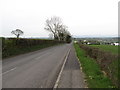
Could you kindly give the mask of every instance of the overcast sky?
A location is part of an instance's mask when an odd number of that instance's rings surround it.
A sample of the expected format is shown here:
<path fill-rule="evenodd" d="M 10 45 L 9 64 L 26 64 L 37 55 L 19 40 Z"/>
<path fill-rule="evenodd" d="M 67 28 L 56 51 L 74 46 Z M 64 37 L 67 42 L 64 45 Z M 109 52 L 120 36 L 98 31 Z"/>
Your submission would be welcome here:
<path fill-rule="evenodd" d="M 0 7 L 2 12 L 0 20 L 1 19 L 2 20 L 0 28 L 2 31 L 0 34 L 2 36 L 15 36 L 11 34 L 11 31 L 17 29 L 22 29 L 20 30 L 24 31 L 24 35 L 21 37 L 48 37 L 49 34 L 50 33 L 45 30 L 44 31 L 45 23 L 46 19 L 51 17 L 53 16 L 57 16 L 61 18 L 62 18 L 64 24 L 68 26 L 68 29 L 72 35 L 76 37 L 77 36 L 81 37 L 86 36 L 93 36 L 91 37 L 100 36 L 117 36 L 118 32 L 118 1 L 120 0 L 0 0 Z"/>

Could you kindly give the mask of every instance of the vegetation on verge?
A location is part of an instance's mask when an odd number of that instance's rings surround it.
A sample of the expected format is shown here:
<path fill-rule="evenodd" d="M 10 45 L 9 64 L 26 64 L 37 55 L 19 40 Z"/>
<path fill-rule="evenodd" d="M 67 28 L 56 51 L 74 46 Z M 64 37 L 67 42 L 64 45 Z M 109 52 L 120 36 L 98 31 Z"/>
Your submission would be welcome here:
<path fill-rule="evenodd" d="M 111 79 L 114 84 L 114 86 L 115 84 L 117 88 L 118 87 L 120 82 L 119 83 L 119 79 L 118 79 L 120 76 L 117 74 L 119 74 L 118 69 L 118 65 L 120 62 L 117 61 L 119 61 L 118 58 L 119 60 L 119 55 L 118 54 L 114 54 L 108 51 L 104 50 L 94 47 L 92 47 L 88 45 L 79 44 L 80 48 L 83 48 L 81 49 L 85 50 L 86 55 L 90 56 L 92 58 L 97 61 L 97 62 L 100 66 L 102 71 L 103 70 L 107 76 Z"/>
<path fill-rule="evenodd" d="M 44 29 L 50 32 L 51 35 L 52 33 L 54 40 L 47 40 L 35 39 L 31 39 L 19 38 L 21 34 L 22 35 L 25 33 L 22 30 L 18 29 L 12 31 L 11 33 L 17 36 L 15 37 L 17 38 L 1 38 L 2 40 L 2 58 L 5 58 L 10 56 L 17 55 L 19 54 L 28 52 L 36 50 L 50 46 L 56 45 L 57 44 L 66 43 L 70 43 L 72 41 L 72 37 L 70 33 L 67 29 L 68 27 L 64 25 L 59 17 L 52 17 L 51 19 L 47 19 L 46 21 L 46 25 Z"/>
<path fill-rule="evenodd" d="M 2 38 L 2 58 L 4 58 L 20 54 L 29 52 L 41 49 L 47 47 L 59 44 L 66 43 L 64 42 L 51 40 L 47 40 L 35 39 L 30 39 L 18 38 L 20 39 L 14 38 L 6 38 L 8 39 Z"/>
<path fill-rule="evenodd" d="M 120 89 L 120 70 L 119 72 L 120 66 L 120 61 L 118 60 L 120 60 L 119 56 L 120 58 L 119 50 L 120 46 L 108 45 L 89 45 L 94 48 L 94 47 L 101 51 L 105 51 L 104 52 L 109 54 L 108 57 L 105 58 L 107 58 L 112 61 L 110 62 L 112 63 L 107 63 L 107 66 L 110 72 L 109 74 L 108 74 L 110 78 L 111 78 L 113 82 L 116 86 L 117 87 L 119 87 Z M 108 53 L 111 53 L 113 57 L 113 58 L 110 57 L 112 56 Z"/>
<path fill-rule="evenodd" d="M 87 81 L 88 83 L 88 87 L 91 88 L 111 88 L 115 87 L 113 86 L 111 81 L 107 76 L 103 74 L 100 68 L 99 64 L 97 64 L 97 62 L 88 56 L 86 55 L 84 50 L 80 48 L 78 44 L 74 44 L 75 49 L 78 57 L 81 63 L 81 65 L 86 76 Z"/>

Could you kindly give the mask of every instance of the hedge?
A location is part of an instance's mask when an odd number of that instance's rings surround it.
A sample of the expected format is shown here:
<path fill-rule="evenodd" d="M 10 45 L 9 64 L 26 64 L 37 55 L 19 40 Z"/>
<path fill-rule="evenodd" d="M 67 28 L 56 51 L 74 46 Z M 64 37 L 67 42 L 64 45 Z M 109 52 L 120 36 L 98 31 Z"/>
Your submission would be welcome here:
<path fill-rule="evenodd" d="M 97 48 L 88 46 L 88 45 L 79 44 L 80 48 L 81 48 L 86 51 L 86 55 L 88 55 L 92 58 L 94 58 L 94 61 L 95 59 L 100 66 L 103 71 L 105 71 L 105 72 L 110 79 L 111 79 L 115 86 L 116 85 L 118 87 L 120 83 L 118 80 L 118 63 L 119 55 L 117 54 L 113 54 L 109 52 L 103 51 Z"/>
<path fill-rule="evenodd" d="M 55 45 L 60 43 L 64 43 L 66 42 L 60 41 L 49 40 L 37 39 L 32 39 L 18 38 L 20 39 L 14 38 L 2 38 L 2 58 L 4 58 L 15 55 L 31 51 L 39 49 L 46 47 Z"/>

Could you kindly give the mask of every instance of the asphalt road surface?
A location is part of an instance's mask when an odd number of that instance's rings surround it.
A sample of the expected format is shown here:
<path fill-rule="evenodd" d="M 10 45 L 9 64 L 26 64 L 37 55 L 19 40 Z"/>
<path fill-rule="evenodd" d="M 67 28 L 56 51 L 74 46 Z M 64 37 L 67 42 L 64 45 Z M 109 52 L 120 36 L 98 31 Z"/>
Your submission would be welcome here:
<path fill-rule="evenodd" d="M 74 79 L 69 79 L 75 77 L 75 80 L 74 80 L 77 86 L 74 87 L 83 87 L 84 87 L 83 80 L 82 76 L 81 78 L 81 73 L 79 73 L 80 71 L 78 62 L 75 58 L 74 51 L 72 44 L 65 44 L 63 45 L 55 46 L 32 52 L 25 54 L 17 56 L 3 60 L 2 75 L 2 87 L 5 88 L 53 88 L 57 79 L 62 66 L 66 56 L 69 50 L 71 49 L 71 51 L 68 58 L 67 62 L 65 65 L 65 70 L 63 70 L 63 72 L 64 74 L 68 72 L 64 72 L 67 70 L 67 66 L 70 70 L 74 70 L 76 71 L 72 72 L 74 75 L 72 75 L 72 77 L 68 75 L 68 78 L 66 78 L 67 83 L 66 84 L 68 88 L 71 84 L 68 84 L 74 81 L 72 80 Z M 60 84 L 58 85 L 61 85 L 60 88 L 63 86 L 64 87 L 61 80 L 63 80 L 65 75 L 63 75 L 61 77 Z M 69 64 L 70 62 L 74 64 Z M 67 73 L 71 75 L 71 71 L 70 73 Z M 75 86 L 71 86 L 73 87 Z M 80 82 L 82 83 L 79 83 Z"/>
<path fill-rule="evenodd" d="M 84 81 L 84 74 L 83 73 L 80 69 L 80 65 L 78 60 L 76 56 L 74 47 L 71 47 L 71 50 L 67 59 L 65 66 L 61 75 L 61 77 L 58 84 L 58 88 L 86 88 L 87 87 L 85 82 Z"/>

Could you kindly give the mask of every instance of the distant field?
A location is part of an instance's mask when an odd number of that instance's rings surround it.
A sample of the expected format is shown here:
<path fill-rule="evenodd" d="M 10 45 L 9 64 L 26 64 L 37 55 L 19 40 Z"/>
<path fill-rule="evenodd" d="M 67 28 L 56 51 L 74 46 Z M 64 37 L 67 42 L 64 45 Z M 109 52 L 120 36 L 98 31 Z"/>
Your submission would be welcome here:
<path fill-rule="evenodd" d="M 90 45 L 90 46 L 99 48 L 105 51 L 108 51 L 115 54 L 118 54 L 118 46 L 108 45 Z"/>

